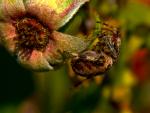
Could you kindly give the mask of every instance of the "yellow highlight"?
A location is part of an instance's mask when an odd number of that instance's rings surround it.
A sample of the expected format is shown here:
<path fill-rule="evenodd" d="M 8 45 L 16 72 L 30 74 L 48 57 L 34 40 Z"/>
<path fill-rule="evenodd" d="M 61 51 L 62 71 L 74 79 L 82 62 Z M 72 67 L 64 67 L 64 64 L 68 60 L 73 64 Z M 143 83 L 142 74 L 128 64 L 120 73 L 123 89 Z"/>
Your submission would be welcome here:
<path fill-rule="evenodd" d="M 130 70 L 126 69 L 123 73 L 123 74 L 121 78 L 122 83 L 126 86 L 130 86 L 128 87 L 132 86 L 131 87 L 136 84 L 136 77 L 135 79 L 134 75 Z"/>
<path fill-rule="evenodd" d="M 137 50 L 139 49 L 139 48 L 143 43 L 143 42 L 142 38 L 134 35 L 130 38 L 128 45 L 129 54 L 131 55 L 133 53 Z"/>
<path fill-rule="evenodd" d="M 72 2 L 73 4 L 73 0 L 39 0 L 40 2 L 38 3 L 43 4 L 49 6 L 49 7 L 58 13 L 58 14 L 62 12 L 67 8 L 68 8 L 68 7 Z"/>

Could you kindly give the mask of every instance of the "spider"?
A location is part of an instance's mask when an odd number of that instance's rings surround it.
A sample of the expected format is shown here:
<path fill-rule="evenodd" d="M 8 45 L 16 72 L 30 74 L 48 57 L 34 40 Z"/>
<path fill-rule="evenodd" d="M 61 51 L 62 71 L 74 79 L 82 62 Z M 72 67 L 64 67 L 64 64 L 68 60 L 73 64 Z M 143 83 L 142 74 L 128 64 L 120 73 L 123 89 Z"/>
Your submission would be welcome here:
<path fill-rule="evenodd" d="M 120 33 L 118 28 L 114 27 L 111 26 L 105 23 L 102 23 L 102 26 L 101 31 L 98 35 L 97 38 L 97 42 L 91 46 L 93 47 L 91 48 L 86 50 L 78 54 L 76 54 L 76 56 L 72 58 L 71 63 L 72 68 L 75 73 L 75 74 L 86 77 L 87 78 L 92 78 L 92 77 L 97 75 L 104 74 L 107 70 L 111 68 L 113 64 L 117 61 L 119 54 L 119 50 L 121 42 Z"/>

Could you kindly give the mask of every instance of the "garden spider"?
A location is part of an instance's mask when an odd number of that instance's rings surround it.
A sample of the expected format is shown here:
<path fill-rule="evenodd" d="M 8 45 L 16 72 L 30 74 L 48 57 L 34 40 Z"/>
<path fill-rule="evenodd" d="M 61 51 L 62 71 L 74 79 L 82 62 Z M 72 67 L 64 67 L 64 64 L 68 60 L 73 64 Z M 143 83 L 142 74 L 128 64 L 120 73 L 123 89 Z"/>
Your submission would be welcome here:
<path fill-rule="evenodd" d="M 119 54 L 119 50 L 121 42 L 120 33 L 118 29 L 119 28 L 113 27 L 105 23 L 102 23 L 102 24 L 101 30 L 99 34 L 98 34 L 96 39 L 97 41 L 92 44 L 92 47 L 78 54 L 76 54 L 76 56 L 72 58 L 71 63 L 72 68 L 75 73 L 76 74 L 87 78 L 88 79 L 89 79 L 97 75 L 103 74 L 117 61 Z M 100 22 L 96 23 L 99 24 L 102 22 Z"/>

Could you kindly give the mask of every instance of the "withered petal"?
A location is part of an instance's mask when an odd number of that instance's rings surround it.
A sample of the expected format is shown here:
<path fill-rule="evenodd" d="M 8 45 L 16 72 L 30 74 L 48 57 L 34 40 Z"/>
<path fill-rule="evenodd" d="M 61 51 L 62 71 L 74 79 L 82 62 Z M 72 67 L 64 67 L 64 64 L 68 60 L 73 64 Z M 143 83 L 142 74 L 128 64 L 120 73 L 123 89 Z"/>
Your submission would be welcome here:
<path fill-rule="evenodd" d="M 3 23 L 5 22 L 1 23 L 0 24 L 0 44 L 7 48 L 12 54 L 15 50 L 15 40 L 16 34 L 15 29 L 14 25 L 13 27 L 12 24 L 8 23 Z"/>
<path fill-rule="evenodd" d="M 44 71 L 53 70 L 53 68 L 43 56 L 43 53 L 39 51 L 33 50 L 30 56 L 29 57 L 28 59 L 26 56 L 23 56 L 24 53 L 21 55 L 18 54 L 18 62 L 26 68 L 31 69 L 29 70 L 40 71 Z"/>
<path fill-rule="evenodd" d="M 23 0 L 1 0 L 0 3 L 0 19 L 5 20 L 10 20 L 15 18 L 25 13 L 25 9 L 24 5 Z"/>
<path fill-rule="evenodd" d="M 53 40 L 54 38 L 56 45 L 55 47 L 61 51 L 63 52 L 63 51 L 72 53 L 75 52 L 80 52 L 87 48 L 88 45 L 85 41 L 85 40 L 79 37 L 77 37 L 66 34 L 55 31 L 53 31 L 51 35 L 51 36 Z"/>
<path fill-rule="evenodd" d="M 51 29 L 55 29 L 55 30 L 59 28 L 65 24 L 70 20 L 80 7 L 82 5 L 89 0 L 26 0 L 25 4 L 27 12 L 31 13 L 36 16 L 47 24 L 48 24 L 48 25 Z"/>

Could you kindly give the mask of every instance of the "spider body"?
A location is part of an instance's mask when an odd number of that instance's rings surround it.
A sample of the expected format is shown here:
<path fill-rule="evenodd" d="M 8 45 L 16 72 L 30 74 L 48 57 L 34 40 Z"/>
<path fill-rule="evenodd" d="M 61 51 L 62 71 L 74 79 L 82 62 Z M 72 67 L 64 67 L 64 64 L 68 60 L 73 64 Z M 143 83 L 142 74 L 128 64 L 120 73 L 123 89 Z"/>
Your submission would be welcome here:
<path fill-rule="evenodd" d="M 101 53 L 97 53 L 96 51 L 87 50 L 89 51 L 86 51 L 81 54 L 77 57 L 72 60 L 72 67 L 75 73 L 79 75 L 84 76 L 88 78 L 92 75 L 96 75 L 104 73 L 108 68 L 108 66 L 109 68 L 111 64 L 112 66 L 112 63 L 111 58 L 102 52 Z"/>
<path fill-rule="evenodd" d="M 118 29 L 110 26 L 106 24 L 103 24 L 103 26 L 101 30 L 101 32 L 98 36 L 98 41 L 92 47 L 92 48 L 83 52 L 78 54 L 77 56 L 73 58 L 71 62 L 73 71 L 78 75 L 88 77 L 86 78 L 91 78 L 89 77 L 93 76 L 105 73 L 117 60 L 119 55 L 119 49 L 121 40 L 120 39 L 120 33 Z"/>

